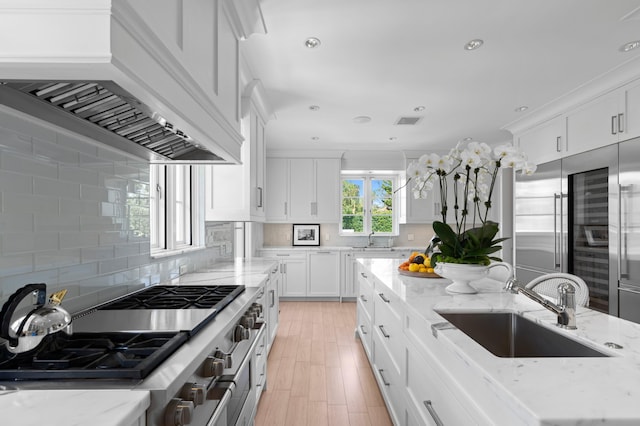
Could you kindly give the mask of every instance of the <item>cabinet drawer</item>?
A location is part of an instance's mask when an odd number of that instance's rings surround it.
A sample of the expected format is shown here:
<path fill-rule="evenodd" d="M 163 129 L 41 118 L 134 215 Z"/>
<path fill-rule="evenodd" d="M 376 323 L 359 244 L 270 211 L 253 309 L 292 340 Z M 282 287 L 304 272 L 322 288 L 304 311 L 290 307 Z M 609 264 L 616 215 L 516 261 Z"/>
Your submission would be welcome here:
<path fill-rule="evenodd" d="M 373 318 L 374 308 L 373 304 L 374 296 L 373 285 L 369 282 L 367 274 L 359 270 L 358 281 L 359 285 L 358 294 L 358 300 L 359 306 L 361 306 L 364 312 L 370 319 Z"/>
<path fill-rule="evenodd" d="M 396 311 L 391 308 L 390 303 L 385 301 L 390 299 L 383 299 L 384 295 L 377 294 L 373 297 L 375 302 L 374 309 L 375 313 L 373 326 L 375 334 L 379 336 L 381 341 L 388 348 L 392 360 L 397 367 L 401 366 L 404 354 L 404 337 L 402 329 L 402 317 L 397 314 Z"/>
<path fill-rule="evenodd" d="M 367 355 L 370 361 L 373 359 L 371 352 L 372 338 L 373 334 L 371 324 L 372 324 L 371 319 L 364 310 L 360 301 L 357 301 L 357 332 L 360 339 Z"/>
<path fill-rule="evenodd" d="M 375 376 L 388 409 L 394 425 L 398 425 L 403 424 L 399 421 L 403 416 L 405 411 L 406 389 L 403 381 L 401 372 L 391 359 L 386 346 L 380 340 L 379 333 L 374 333 L 373 338 L 374 363 L 373 366 Z"/>
<path fill-rule="evenodd" d="M 472 425 L 478 423 L 458 400 L 440 377 L 437 371 L 439 363 L 433 358 L 426 360 L 418 354 L 410 343 L 406 348 L 407 370 L 407 384 L 408 402 L 413 404 L 414 411 L 418 413 L 425 424 L 437 424 L 436 417 L 443 425 Z"/>

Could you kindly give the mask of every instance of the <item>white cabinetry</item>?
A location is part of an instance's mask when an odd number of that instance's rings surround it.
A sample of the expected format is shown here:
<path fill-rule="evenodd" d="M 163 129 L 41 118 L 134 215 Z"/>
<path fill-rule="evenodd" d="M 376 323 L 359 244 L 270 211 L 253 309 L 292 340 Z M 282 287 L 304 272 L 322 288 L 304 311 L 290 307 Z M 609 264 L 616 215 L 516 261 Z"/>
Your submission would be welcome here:
<path fill-rule="evenodd" d="M 313 251 L 308 253 L 308 263 L 309 283 L 308 296 L 315 297 L 340 297 L 340 256 L 338 251 Z"/>
<path fill-rule="evenodd" d="M 435 220 L 441 217 L 441 205 L 439 197 L 439 190 L 436 188 L 428 192 L 426 198 L 414 198 L 412 189 L 413 187 L 413 182 L 410 182 L 406 187 L 406 223 L 431 223 Z M 418 160 L 414 158 L 415 159 L 407 159 L 407 165 Z"/>
<path fill-rule="evenodd" d="M 373 329 L 372 331 L 374 308 L 374 288 L 373 281 L 360 264 L 356 266 L 358 277 L 356 281 L 358 285 L 357 312 L 357 332 L 366 353 L 371 363 L 373 363 L 372 344 Z"/>
<path fill-rule="evenodd" d="M 267 328 L 267 332 L 268 350 L 270 351 L 271 347 L 276 336 L 279 322 L 279 301 L 281 282 L 280 264 L 278 262 L 269 272 L 269 282 L 265 289 L 266 295 L 264 302 L 263 310 L 266 312 Z"/>
<path fill-rule="evenodd" d="M 625 90 L 616 90 L 599 97 L 567 113 L 567 155 L 583 152 L 620 141 L 626 139 Z"/>
<path fill-rule="evenodd" d="M 267 187 L 266 212 L 267 220 L 273 222 L 307 222 L 312 221 L 320 223 L 339 222 L 340 159 L 303 159 L 267 158 Z"/>
<path fill-rule="evenodd" d="M 520 149 L 526 153 L 529 161 L 536 164 L 540 164 L 560 158 L 566 153 L 566 143 L 567 139 L 566 130 L 566 116 L 558 116 L 535 127 L 521 134 L 517 138 L 517 143 Z"/>
<path fill-rule="evenodd" d="M 625 139 L 640 137 L 640 83 L 638 82 L 626 86 L 626 127 L 625 129 L 626 135 Z"/>
<path fill-rule="evenodd" d="M 306 297 L 307 293 L 307 262 L 306 257 L 298 256 L 290 256 L 292 257 L 282 258 L 281 263 L 282 283 L 281 296 L 286 297 Z"/>

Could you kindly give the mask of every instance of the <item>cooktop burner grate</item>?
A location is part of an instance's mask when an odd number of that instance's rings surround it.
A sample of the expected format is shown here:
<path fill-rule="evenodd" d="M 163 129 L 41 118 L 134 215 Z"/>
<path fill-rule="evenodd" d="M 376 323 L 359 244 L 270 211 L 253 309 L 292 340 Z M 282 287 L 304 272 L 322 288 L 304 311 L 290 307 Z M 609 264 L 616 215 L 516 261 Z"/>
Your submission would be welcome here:
<path fill-rule="evenodd" d="M 245 290 L 244 286 L 226 285 L 219 286 L 154 286 L 115 300 L 99 307 L 100 310 L 154 309 L 205 309 L 216 308 L 218 312 Z"/>
<path fill-rule="evenodd" d="M 0 362 L 0 379 L 22 380 L 41 379 L 94 379 L 99 378 L 122 379 L 142 379 L 167 358 L 188 339 L 188 334 L 184 332 L 160 333 L 132 333 L 116 332 L 114 333 L 78 333 L 55 341 L 56 348 L 42 351 L 32 356 L 19 356 Z"/>

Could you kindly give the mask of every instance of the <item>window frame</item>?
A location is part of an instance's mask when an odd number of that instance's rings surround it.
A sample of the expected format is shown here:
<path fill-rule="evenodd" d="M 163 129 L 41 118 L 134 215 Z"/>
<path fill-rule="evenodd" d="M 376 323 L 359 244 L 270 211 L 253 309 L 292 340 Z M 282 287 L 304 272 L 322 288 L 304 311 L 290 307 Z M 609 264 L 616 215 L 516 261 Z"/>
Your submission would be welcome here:
<path fill-rule="evenodd" d="M 201 167 L 187 164 L 150 164 L 150 179 L 151 191 L 158 195 L 154 197 L 150 196 L 150 227 L 151 231 L 150 242 L 151 257 L 163 257 L 203 248 L 204 236 L 204 226 L 199 226 L 204 219 L 202 199 L 204 188 L 203 172 Z M 155 214 L 157 222 L 153 220 Z"/>
<path fill-rule="evenodd" d="M 400 217 L 399 213 L 400 205 L 399 191 L 397 191 L 400 180 L 400 175 L 393 173 L 381 173 L 369 172 L 347 173 L 342 172 L 340 176 L 340 210 L 339 231 L 339 236 L 368 236 L 372 231 L 373 220 L 372 209 L 372 204 L 374 196 L 371 186 L 372 180 L 391 180 L 392 184 L 392 192 L 391 196 L 392 202 L 392 228 L 391 232 L 375 232 L 375 235 L 382 236 L 395 236 L 399 235 L 399 221 Z M 356 180 L 363 180 L 363 190 L 364 194 L 363 207 L 363 232 L 357 232 L 345 231 L 342 227 L 344 222 L 344 218 L 342 208 L 344 198 L 343 187 L 344 180 Z"/>

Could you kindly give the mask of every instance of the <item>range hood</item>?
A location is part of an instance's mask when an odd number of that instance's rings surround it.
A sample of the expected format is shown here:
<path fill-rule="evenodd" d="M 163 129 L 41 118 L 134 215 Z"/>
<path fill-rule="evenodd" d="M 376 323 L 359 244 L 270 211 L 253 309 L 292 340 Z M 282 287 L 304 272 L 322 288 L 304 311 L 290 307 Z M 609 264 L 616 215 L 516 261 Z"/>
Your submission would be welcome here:
<path fill-rule="evenodd" d="M 21 111 L 129 153 L 156 163 L 164 162 L 197 164 L 225 163 L 225 159 L 203 148 L 184 131 L 177 128 L 112 81 L 13 81 L 0 82 L 0 103 Z"/>

